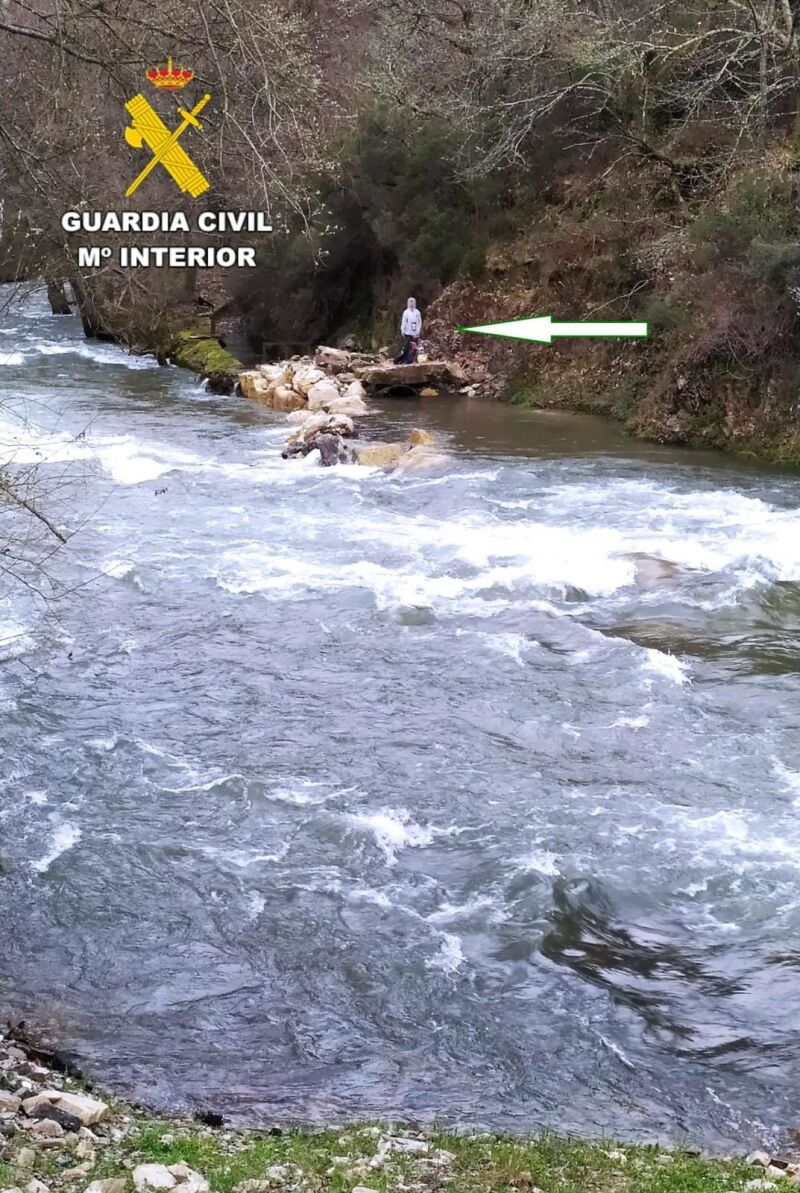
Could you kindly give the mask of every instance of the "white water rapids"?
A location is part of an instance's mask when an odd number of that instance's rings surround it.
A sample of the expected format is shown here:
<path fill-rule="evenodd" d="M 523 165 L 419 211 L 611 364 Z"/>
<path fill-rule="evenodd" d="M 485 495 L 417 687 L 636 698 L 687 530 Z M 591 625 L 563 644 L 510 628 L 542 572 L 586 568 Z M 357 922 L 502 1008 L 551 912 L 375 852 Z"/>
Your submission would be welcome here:
<path fill-rule="evenodd" d="M 326 470 L 280 458 L 283 418 L 238 398 L 212 398 L 190 376 L 82 339 L 74 320 L 49 317 L 38 298 L 0 320 L 0 460 L 73 538 L 52 557 L 45 529 L 8 510 L 2 524 L 12 543 L 0 592 L 0 916 L 0 1012 L 42 1023 L 100 1082 L 157 1104 L 217 1108 L 229 1117 L 262 1122 L 379 1116 L 690 1140 L 714 1147 L 778 1139 L 795 1122 L 800 1040 L 800 674 L 800 483 L 795 475 L 635 444 L 596 420 L 534 414 L 461 400 L 383 405 L 367 431 L 381 437 L 428 425 L 451 456 L 447 468 L 405 477 L 352 466 Z"/>

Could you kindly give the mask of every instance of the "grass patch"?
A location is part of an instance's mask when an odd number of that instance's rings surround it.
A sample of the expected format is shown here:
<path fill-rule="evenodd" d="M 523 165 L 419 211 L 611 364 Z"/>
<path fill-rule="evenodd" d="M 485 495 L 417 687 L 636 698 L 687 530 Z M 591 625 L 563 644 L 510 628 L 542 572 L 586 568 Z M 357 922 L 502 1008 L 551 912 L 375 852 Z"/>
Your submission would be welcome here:
<path fill-rule="evenodd" d="M 392 1151 L 374 1168 L 370 1162 L 378 1154 L 380 1137 L 396 1132 L 373 1125 L 316 1131 L 296 1128 L 279 1135 L 212 1129 L 186 1123 L 141 1118 L 112 1154 L 102 1149 L 91 1179 L 120 1175 L 129 1177 L 134 1163 L 185 1163 L 206 1177 L 214 1193 L 230 1193 L 247 1180 L 258 1180 L 276 1188 L 325 1193 L 350 1193 L 358 1184 L 383 1193 L 406 1189 L 427 1193 L 526 1193 L 737 1193 L 756 1171 L 739 1160 L 721 1160 L 658 1148 L 564 1139 L 547 1134 L 534 1139 L 483 1135 L 470 1138 L 433 1130 L 425 1133 L 427 1152 Z M 14 1184 L 9 1173 L 0 1172 L 0 1185 Z"/>

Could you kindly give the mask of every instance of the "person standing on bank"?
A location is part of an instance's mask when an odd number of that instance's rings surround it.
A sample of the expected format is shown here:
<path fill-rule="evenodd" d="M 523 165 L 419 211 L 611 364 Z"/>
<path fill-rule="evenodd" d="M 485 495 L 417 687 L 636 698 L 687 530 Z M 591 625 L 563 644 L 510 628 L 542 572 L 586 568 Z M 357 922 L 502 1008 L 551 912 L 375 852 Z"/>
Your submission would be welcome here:
<path fill-rule="evenodd" d="M 410 364 L 414 362 L 418 348 L 418 344 L 422 329 L 422 318 L 414 298 L 409 298 L 402 317 L 401 326 L 401 332 L 404 341 L 401 355 L 394 360 L 398 364 Z"/>

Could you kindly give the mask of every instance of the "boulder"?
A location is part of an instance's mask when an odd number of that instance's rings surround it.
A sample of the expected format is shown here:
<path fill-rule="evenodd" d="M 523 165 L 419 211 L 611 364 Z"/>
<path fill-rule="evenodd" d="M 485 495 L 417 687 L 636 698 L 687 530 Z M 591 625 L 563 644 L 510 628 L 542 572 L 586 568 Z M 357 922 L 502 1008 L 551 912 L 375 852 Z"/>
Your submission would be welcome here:
<path fill-rule="evenodd" d="M 246 397 L 253 400 L 267 401 L 267 397 L 271 385 L 273 381 L 265 377 L 260 370 L 248 370 L 239 374 L 238 380 L 241 393 Z"/>
<path fill-rule="evenodd" d="M 350 353 L 344 350 L 325 346 L 321 346 L 316 349 L 315 362 L 317 367 L 331 373 L 343 373 L 350 367 Z"/>
<path fill-rule="evenodd" d="M 80 1118 L 64 1109 L 61 1105 L 47 1101 L 41 1101 L 27 1113 L 32 1118 L 42 1120 L 50 1120 L 56 1123 L 65 1131 L 76 1132 L 80 1129 L 82 1122 Z"/>
<path fill-rule="evenodd" d="M 8 1114 L 15 1115 L 19 1110 L 21 1105 L 21 1101 L 19 1097 L 4 1090 L 0 1089 L 0 1114 Z"/>
<path fill-rule="evenodd" d="M 328 410 L 331 403 L 337 401 L 339 394 L 337 386 L 329 378 L 312 385 L 308 393 L 308 407 L 310 411 Z"/>
<path fill-rule="evenodd" d="M 349 383 L 344 392 L 344 396 L 351 398 L 358 398 L 365 402 L 367 395 L 366 390 L 363 384 L 360 380 L 356 379 Z"/>
<path fill-rule="evenodd" d="M 431 386 L 424 386 L 420 391 L 420 397 L 425 398 L 434 398 L 439 395 L 439 391 L 435 388 Z"/>
<path fill-rule="evenodd" d="M 409 442 L 412 447 L 419 446 L 430 446 L 435 444 L 435 436 L 430 432 L 420 428 L 414 428 L 409 437 Z"/>
<path fill-rule="evenodd" d="M 438 382 L 443 385 L 453 384 L 454 380 L 449 365 L 442 361 L 433 361 L 422 364 L 401 365 L 387 364 L 368 367 L 360 371 L 360 379 L 369 388 L 383 389 L 423 387 Z"/>
<path fill-rule="evenodd" d="M 355 444 L 352 449 L 356 463 L 367 466 L 384 468 L 396 466 L 400 458 L 407 450 L 407 445 L 403 443 L 371 442 Z"/>
<path fill-rule="evenodd" d="M 59 1111 L 78 1120 L 78 1126 L 90 1126 L 101 1121 L 107 1116 L 109 1108 L 105 1103 L 86 1094 L 73 1091 L 53 1090 L 46 1090 L 22 1103 L 27 1115 L 34 1118 L 49 1117 L 41 1112 L 45 1103 L 54 1104 Z M 56 1122 L 61 1120 L 54 1116 Z"/>
<path fill-rule="evenodd" d="M 320 452 L 320 463 L 324 468 L 340 464 L 349 464 L 353 462 L 352 448 L 348 446 L 340 436 L 331 434 L 320 434 L 314 442 L 314 448 Z"/>
<path fill-rule="evenodd" d="M 308 443 L 321 433 L 335 434 L 345 437 L 352 437 L 355 433 L 355 428 L 351 418 L 345 416 L 328 414 L 324 410 L 313 414 L 288 437 L 287 447 Z"/>
<path fill-rule="evenodd" d="M 327 404 L 326 409 L 331 413 L 352 416 L 363 416 L 368 414 L 369 410 L 364 400 L 358 397 L 345 395 L 338 396 Z"/>
<path fill-rule="evenodd" d="M 291 368 L 284 363 L 279 364 L 261 364 L 256 371 L 270 383 L 290 385 L 292 381 L 293 374 Z"/>
<path fill-rule="evenodd" d="M 447 463 L 447 458 L 444 454 L 424 445 L 420 445 L 411 448 L 403 453 L 397 462 L 397 469 L 403 473 L 410 472 L 423 471 L 433 467 L 437 467 Z"/>
<path fill-rule="evenodd" d="M 280 384 L 269 386 L 267 401 L 274 409 L 289 412 L 293 412 L 306 406 L 306 399 L 304 395 L 298 393 L 287 385 Z"/>
<path fill-rule="evenodd" d="M 179 1183 L 176 1177 L 166 1165 L 158 1163 L 145 1163 L 133 1168 L 133 1180 L 135 1188 L 142 1193 L 148 1190 L 161 1190 L 172 1189 Z"/>
<path fill-rule="evenodd" d="M 307 406 L 291 412 L 286 417 L 286 421 L 293 425 L 302 425 L 311 418 L 316 417 L 316 412 L 309 411 Z"/>
<path fill-rule="evenodd" d="M 292 386 L 297 392 L 307 396 L 311 388 L 319 382 L 325 379 L 325 373 L 320 369 L 313 365 L 312 364 L 301 366 L 295 371 L 292 381 Z"/>

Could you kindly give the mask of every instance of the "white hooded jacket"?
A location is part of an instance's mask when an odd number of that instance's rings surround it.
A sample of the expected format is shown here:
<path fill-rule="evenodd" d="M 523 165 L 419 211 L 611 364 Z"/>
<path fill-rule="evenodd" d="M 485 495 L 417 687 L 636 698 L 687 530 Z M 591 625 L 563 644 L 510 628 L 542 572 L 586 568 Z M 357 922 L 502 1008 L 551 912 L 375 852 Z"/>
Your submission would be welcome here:
<path fill-rule="evenodd" d="M 406 308 L 403 313 L 401 325 L 401 335 L 417 338 L 421 334 L 422 326 L 422 318 L 419 309 L 412 309 Z"/>

